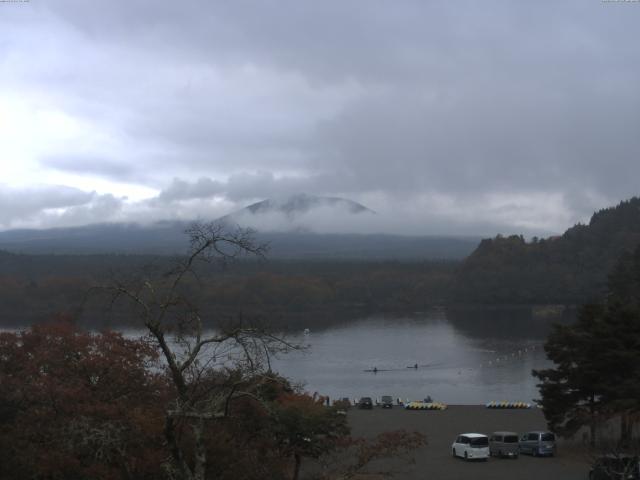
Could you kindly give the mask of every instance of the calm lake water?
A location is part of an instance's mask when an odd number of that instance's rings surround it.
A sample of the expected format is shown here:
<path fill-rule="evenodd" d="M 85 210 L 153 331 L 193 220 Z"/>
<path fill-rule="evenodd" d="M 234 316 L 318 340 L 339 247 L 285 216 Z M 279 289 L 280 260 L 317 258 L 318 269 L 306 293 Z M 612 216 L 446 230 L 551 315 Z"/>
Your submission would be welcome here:
<path fill-rule="evenodd" d="M 391 395 L 395 398 L 418 400 L 430 396 L 435 400 L 453 404 L 475 404 L 498 400 L 530 402 L 539 395 L 530 370 L 549 367 L 542 345 L 552 322 L 519 312 L 502 309 L 482 312 L 455 312 L 439 310 L 404 317 L 394 316 L 375 316 L 351 322 L 343 326 L 292 335 L 293 339 L 308 346 L 304 352 L 296 352 L 283 355 L 273 362 L 274 368 L 290 379 L 304 384 L 306 390 L 335 398 Z M 417 364 L 419 368 L 406 368 Z"/>
<path fill-rule="evenodd" d="M 440 309 L 408 315 L 376 315 L 341 321 L 339 326 L 311 328 L 307 335 L 302 330 L 286 333 L 289 340 L 307 347 L 302 351 L 295 351 L 272 359 L 272 368 L 296 383 L 302 384 L 307 392 L 328 395 L 332 399 L 347 397 L 354 400 L 363 396 L 377 397 L 388 395 L 405 400 L 420 400 L 427 397 L 450 404 L 477 404 L 492 401 L 522 401 L 530 403 L 539 396 L 531 370 L 550 367 L 542 347 L 553 323 L 563 320 L 558 317 L 533 316 L 528 308 L 486 308 L 482 309 Z M 138 337 L 145 335 L 144 330 L 124 329 L 125 336 Z"/>

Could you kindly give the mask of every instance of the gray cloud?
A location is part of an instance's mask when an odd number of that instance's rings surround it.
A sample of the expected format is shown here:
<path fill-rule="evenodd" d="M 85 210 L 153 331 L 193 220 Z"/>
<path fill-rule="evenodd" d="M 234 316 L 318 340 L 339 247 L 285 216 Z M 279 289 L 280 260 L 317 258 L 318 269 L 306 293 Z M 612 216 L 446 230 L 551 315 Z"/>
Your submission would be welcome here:
<path fill-rule="evenodd" d="M 0 226 L 6 227 L 13 226 L 31 226 L 33 222 L 38 223 L 44 216 L 51 215 L 58 216 L 56 209 L 64 216 L 68 210 L 78 209 L 90 204 L 96 200 L 100 201 L 101 197 L 92 192 L 86 192 L 76 189 L 63 186 L 37 186 L 26 188 L 14 188 L 4 185 L 0 185 Z"/>
<path fill-rule="evenodd" d="M 62 186 L 53 187 L 17 189 L 4 186 L 0 186 L 0 224 L 7 226 L 16 220 L 23 219 L 28 219 L 45 209 L 50 209 L 61 208 L 78 205 L 88 202 L 91 198 L 93 194 Z"/>
<path fill-rule="evenodd" d="M 0 21 L 0 88 L 37 109 L 60 110 L 82 125 L 72 142 L 52 141 L 46 152 L 35 154 L 43 169 L 137 184 L 158 190 L 157 198 L 120 205 L 115 196 L 107 216 L 130 219 L 225 214 L 253 200 L 299 192 L 347 196 L 382 212 L 387 224 L 424 225 L 423 231 L 509 230 L 558 231 L 588 217 L 591 211 L 639 193 L 640 155 L 640 45 L 637 25 L 639 5 L 574 1 L 511 2 L 506 0 L 441 2 L 406 1 L 304 2 L 290 1 L 236 2 L 88 2 L 63 0 L 52 3 L 32 2 L 10 10 L 4 6 Z M 59 221 L 90 221 L 106 211 L 69 205 Z M 16 208 L 2 220 L 6 226 L 33 216 L 38 208 Z"/>
<path fill-rule="evenodd" d="M 202 177 L 193 184 L 175 177 L 170 186 L 158 194 L 158 199 L 163 202 L 168 202 L 180 200 L 199 198 L 208 198 L 222 193 L 221 183 Z"/>
<path fill-rule="evenodd" d="M 290 176 L 276 177 L 272 172 L 261 171 L 254 173 L 242 173 L 230 175 L 226 181 L 217 181 L 207 177 L 202 177 L 193 182 L 178 178 L 174 178 L 169 186 L 161 191 L 156 200 L 162 203 L 194 199 L 203 199 L 217 197 L 223 197 L 233 202 L 244 203 L 251 200 L 288 196 L 303 192 L 311 194 L 332 194 L 350 191 L 357 187 L 350 179 L 334 174 L 303 176 Z"/>
<path fill-rule="evenodd" d="M 94 157 L 70 156 L 55 156 L 42 158 L 40 163 L 45 167 L 49 167 L 57 170 L 81 174 L 94 174 L 110 178 L 121 178 L 131 176 L 134 171 L 133 166 L 108 158 Z"/>
<path fill-rule="evenodd" d="M 103 195 L 94 195 L 90 202 L 82 205 L 76 205 L 69 208 L 56 217 L 47 219 L 50 226 L 77 226 L 95 223 L 97 218 L 102 222 L 116 221 L 124 219 L 120 215 L 123 208 L 123 200 L 115 197 L 109 194 Z"/>

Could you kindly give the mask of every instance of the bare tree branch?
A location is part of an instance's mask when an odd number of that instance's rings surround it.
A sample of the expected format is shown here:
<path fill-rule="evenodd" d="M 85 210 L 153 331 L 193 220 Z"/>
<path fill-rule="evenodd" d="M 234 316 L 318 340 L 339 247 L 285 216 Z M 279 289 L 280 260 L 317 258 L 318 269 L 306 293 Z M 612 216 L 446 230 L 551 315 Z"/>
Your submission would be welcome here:
<path fill-rule="evenodd" d="M 271 371 L 270 355 L 299 347 L 263 329 L 244 325 L 242 321 L 230 327 L 217 326 L 215 333 L 205 335 L 203 319 L 193 300 L 193 283 L 185 283 L 188 277 L 194 277 L 198 286 L 202 286 L 196 268 L 200 262 L 208 263 L 214 260 L 229 262 L 243 256 L 265 257 L 267 245 L 254 242 L 254 231 L 238 228 L 232 231 L 225 223 L 195 223 L 186 232 L 189 237 L 190 248 L 186 256 L 165 274 L 152 277 L 146 276 L 128 285 L 118 280 L 102 289 L 110 292 L 112 305 L 122 298 L 127 301 L 161 351 L 176 391 L 176 399 L 166 413 L 164 433 L 171 457 L 171 464 L 166 470 L 173 478 L 184 480 L 204 480 L 208 463 L 204 431 L 206 423 L 229 416 L 232 400 L 248 397 L 260 402 L 260 397 L 246 387 L 250 379 L 259 376 L 265 361 Z M 178 422 L 186 422 L 192 432 L 194 447 L 191 460 L 187 461 L 186 454 L 179 437 Z M 218 363 L 215 359 L 221 352 L 229 357 Z M 209 354 L 209 346 L 213 346 L 213 359 Z"/>

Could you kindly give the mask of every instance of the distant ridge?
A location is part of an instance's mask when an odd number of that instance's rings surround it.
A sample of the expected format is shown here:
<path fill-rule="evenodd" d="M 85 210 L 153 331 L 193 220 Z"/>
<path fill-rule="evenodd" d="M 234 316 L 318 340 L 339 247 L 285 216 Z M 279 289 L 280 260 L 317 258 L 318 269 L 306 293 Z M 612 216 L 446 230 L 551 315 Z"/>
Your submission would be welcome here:
<path fill-rule="evenodd" d="M 359 203 L 345 198 L 335 197 L 317 196 L 300 193 L 288 196 L 271 198 L 249 205 L 217 220 L 263 230 L 268 229 L 274 231 L 308 231 L 312 230 L 308 224 L 300 223 L 305 220 L 311 220 L 310 216 L 322 210 L 333 215 L 342 217 L 361 218 L 371 215 L 375 215 L 374 211 Z M 275 224 L 265 224 L 264 219 L 279 219 Z"/>
<path fill-rule="evenodd" d="M 102 223 L 83 226 L 45 229 L 22 229 L 0 232 L 0 248 L 11 252 L 35 254 L 90 254 L 99 253 L 170 254 L 183 253 L 186 247 L 186 237 L 184 231 L 190 223 L 177 221 L 162 221 L 146 226 L 134 223 Z"/>
<path fill-rule="evenodd" d="M 480 237 L 438 236 L 412 236 L 396 234 L 320 233 L 312 230 L 314 215 L 320 215 L 328 221 L 338 218 L 350 226 L 357 220 L 366 220 L 376 215 L 374 211 L 359 203 L 343 198 L 299 194 L 288 197 L 269 199 L 256 203 L 216 220 L 229 223 L 232 229 L 237 225 L 251 227 L 257 230 L 257 240 L 270 244 L 268 258 L 276 259 L 393 260 L 413 261 L 430 260 L 460 260 L 472 252 L 479 242 Z M 0 249 L 16 253 L 39 254 L 100 254 L 107 253 L 130 254 L 183 254 L 188 246 L 188 240 L 184 232 L 192 222 L 178 221 L 163 221 L 144 226 L 133 223 L 96 224 L 79 227 L 38 230 L 15 230 L 0 232 Z M 266 230 L 257 225 L 261 221 L 270 229 Z M 278 228 L 272 228 L 276 222 Z"/>
<path fill-rule="evenodd" d="M 400 260 L 410 261 L 431 260 L 459 260 L 470 254 L 479 243 L 480 237 L 412 236 L 373 234 L 318 234 L 300 231 L 290 232 L 257 232 L 257 241 L 269 243 L 268 259 L 289 259 Z M 30 254 L 149 254 L 172 255 L 184 253 L 188 245 L 184 230 L 189 226 L 188 222 L 171 222 L 158 225 L 144 226 L 132 224 L 105 224 L 46 230 L 19 230 L 0 232 L 0 251 Z"/>
<path fill-rule="evenodd" d="M 588 225 L 578 224 L 570 228 L 561 236 L 533 240 L 528 242 L 521 236 L 498 237 L 483 240 L 476 249 L 464 262 L 458 272 L 455 283 L 455 297 L 465 303 L 505 303 L 509 304 L 544 303 L 579 304 L 599 297 L 605 293 L 607 276 L 621 255 L 635 249 L 640 243 L 640 198 L 634 197 L 613 207 L 603 209 L 593 214 Z"/>

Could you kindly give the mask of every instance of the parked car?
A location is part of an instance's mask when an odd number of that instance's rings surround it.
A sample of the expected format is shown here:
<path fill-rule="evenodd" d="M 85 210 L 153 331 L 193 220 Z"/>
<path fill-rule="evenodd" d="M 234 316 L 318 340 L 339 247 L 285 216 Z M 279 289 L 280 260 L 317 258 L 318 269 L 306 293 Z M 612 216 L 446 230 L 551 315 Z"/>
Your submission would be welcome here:
<path fill-rule="evenodd" d="M 383 395 L 381 398 L 381 402 L 380 404 L 383 409 L 386 408 L 393 408 L 393 399 L 392 397 L 387 395 Z"/>
<path fill-rule="evenodd" d="M 640 461 L 638 456 L 626 455 L 622 454 L 618 455 L 613 454 L 600 457 L 596 459 L 589 473 L 589 480 L 636 480 L 640 479 Z"/>
<path fill-rule="evenodd" d="M 522 435 L 519 442 L 519 449 L 520 453 L 527 453 L 536 456 L 553 456 L 556 452 L 556 447 L 555 436 L 553 433 L 546 431 L 531 431 Z"/>
<path fill-rule="evenodd" d="M 452 453 L 453 457 L 461 457 L 467 460 L 471 460 L 480 459 L 486 461 L 489 456 L 489 440 L 486 435 L 477 433 L 465 433 L 458 436 L 452 445 Z"/>
<path fill-rule="evenodd" d="M 363 409 L 372 409 L 373 407 L 373 402 L 371 398 L 369 397 L 363 397 L 359 399 L 358 408 Z"/>
<path fill-rule="evenodd" d="M 491 434 L 489 438 L 489 446 L 490 456 L 518 458 L 519 452 L 519 441 L 518 434 L 514 432 L 499 431 Z"/>

